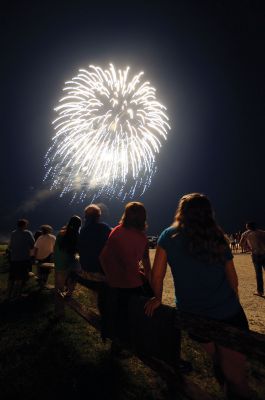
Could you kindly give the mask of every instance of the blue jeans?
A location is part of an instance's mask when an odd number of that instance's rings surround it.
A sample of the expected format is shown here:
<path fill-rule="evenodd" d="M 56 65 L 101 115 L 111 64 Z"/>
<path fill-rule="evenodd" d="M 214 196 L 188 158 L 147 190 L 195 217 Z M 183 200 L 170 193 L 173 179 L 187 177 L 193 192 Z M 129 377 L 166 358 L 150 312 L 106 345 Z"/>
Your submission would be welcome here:
<path fill-rule="evenodd" d="M 252 257 L 253 262 L 255 270 L 256 276 L 257 288 L 257 292 L 263 294 L 264 292 L 263 273 L 263 268 L 265 272 L 265 255 L 257 255 L 253 254 Z"/>

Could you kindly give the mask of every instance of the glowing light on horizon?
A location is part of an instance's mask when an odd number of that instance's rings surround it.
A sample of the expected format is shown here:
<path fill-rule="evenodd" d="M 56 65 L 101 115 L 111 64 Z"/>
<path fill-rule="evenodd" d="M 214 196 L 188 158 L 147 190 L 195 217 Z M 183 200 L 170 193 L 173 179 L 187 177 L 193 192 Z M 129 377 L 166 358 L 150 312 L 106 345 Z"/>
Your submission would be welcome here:
<path fill-rule="evenodd" d="M 95 199 L 101 196 L 112 198 L 117 197 L 122 199 L 131 198 L 136 195 L 142 195 L 150 184 L 152 177 L 156 170 L 155 159 L 170 127 L 166 113 L 166 107 L 156 100 L 156 90 L 146 81 L 142 82 L 143 71 L 129 79 L 129 66 L 124 70 L 116 70 L 111 63 L 109 69 L 103 70 L 99 67 L 90 65 L 88 70 L 80 69 L 78 75 L 70 81 L 66 82 L 63 91 L 67 93 L 59 102 L 55 110 L 58 116 L 53 123 L 55 131 L 52 144 L 45 157 L 46 174 L 43 180 L 51 180 L 51 189 L 59 190 L 62 196 L 68 192 L 72 192 L 72 200 L 77 199 L 82 200 L 87 197 Z"/>

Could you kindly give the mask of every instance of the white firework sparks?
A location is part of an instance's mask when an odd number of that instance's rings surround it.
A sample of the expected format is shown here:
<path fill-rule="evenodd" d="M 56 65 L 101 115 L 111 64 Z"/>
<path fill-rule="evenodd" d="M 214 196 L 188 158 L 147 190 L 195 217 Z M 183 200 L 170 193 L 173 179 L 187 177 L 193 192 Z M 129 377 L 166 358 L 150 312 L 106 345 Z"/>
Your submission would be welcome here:
<path fill-rule="evenodd" d="M 129 66 L 124 70 L 116 70 L 111 63 L 110 68 L 105 70 L 90 64 L 89 70 L 80 69 L 78 75 L 66 83 L 63 90 L 67 93 L 60 101 L 55 110 L 58 116 L 53 123 L 56 132 L 53 138 L 53 143 L 46 155 L 45 166 L 47 170 L 44 180 L 51 179 L 51 189 L 61 190 L 61 196 L 68 192 L 72 192 L 73 199 L 78 198 L 82 200 L 86 197 L 93 196 L 93 201 L 100 196 L 111 197 L 118 197 L 122 199 L 131 198 L 137 194 L 142 195 L 150 183 L 155 170 L 155 157 L 167 135 L 170 128 L 164 106 L 156 100 L 155 89 L 146 81 L 141 83 L 143 71 L 129 80 Z"/>

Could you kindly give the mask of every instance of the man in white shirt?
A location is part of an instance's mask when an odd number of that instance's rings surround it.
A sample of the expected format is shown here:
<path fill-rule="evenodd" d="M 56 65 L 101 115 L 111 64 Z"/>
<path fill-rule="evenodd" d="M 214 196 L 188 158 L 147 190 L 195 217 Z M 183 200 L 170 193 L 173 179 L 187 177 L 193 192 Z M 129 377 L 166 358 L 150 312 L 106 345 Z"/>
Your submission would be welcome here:
<path fill-rule="evenodd" d="M 41 230 L 42 234 L 38 238 L 34 246 L 34 256 L 37 262 L 37 278 L 42 286 L 46 284 L 50 270 L 42 267 L 42 264 L 47 263 L 53 263 L 53 258 L 54 248 L 56 237 L 52 234 L 53 228 L 49 225 L 42 225 Z"/>
<path fill-rule="evenodd" d="M 253 264 L 255 269 L 257 285 L 257 291 L 256 295 L 260 296 L 264 296 L 263 272 L 265 269 L 265 231 L 256 228 L 256 224 L 254 222 L 250 222 L 246 224 L 247 230 L 242 234 L 240 242 L 240 247 L 245 248 L 246 244 L 251 251 Z"/>

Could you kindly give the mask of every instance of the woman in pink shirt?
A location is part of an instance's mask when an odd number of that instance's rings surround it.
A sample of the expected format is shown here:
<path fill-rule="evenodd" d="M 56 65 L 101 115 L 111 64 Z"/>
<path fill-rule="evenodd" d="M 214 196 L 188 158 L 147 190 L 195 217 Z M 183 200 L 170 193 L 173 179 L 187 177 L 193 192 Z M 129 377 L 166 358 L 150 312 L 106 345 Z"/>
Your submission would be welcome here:
<path fill-rule="evenodd" d="M 128 338 L 128 323 L 127 318 L 129 301 L 132 295 L 144 295 L 143 284 L 146 279 L 150 281 L 151 271 L 148 240 L 145 232 L 146 228 L 146 211 L 143 204 L 139 202 L 131 202 L 126 205 L 125 210 L 119 225 L 115 227 L 112 231 L 100 256 L 101 264 L 106 276 L 106 282 L 116 297 L 117 310 L 113 314 L 114 322 L 113 320 L 114 335 L 118 337 L 123 344 Z"/>

